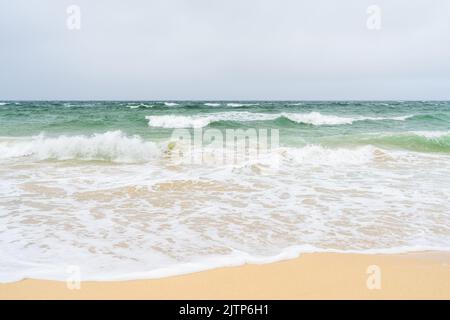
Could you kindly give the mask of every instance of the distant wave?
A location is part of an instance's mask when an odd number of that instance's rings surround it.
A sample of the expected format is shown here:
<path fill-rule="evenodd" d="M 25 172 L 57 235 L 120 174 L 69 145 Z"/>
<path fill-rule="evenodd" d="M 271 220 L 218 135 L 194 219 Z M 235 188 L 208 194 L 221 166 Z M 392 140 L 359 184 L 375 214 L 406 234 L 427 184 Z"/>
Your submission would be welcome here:
<path fill-rule="evenodd" d="M 204 103 L 205 106 L 217 107 L 221 105 L 220 103 Z"/>
<path fill-rule="evenodd" d="M 149 126 L 153 127 L 170 128 L 200 128 L 206 126 L 213 121 L 211 117 L 200 117 L 188 116 L 166 115 L 159 116 L 147 116 L 145 117 L 148 121 Z"/>
<path fill-rule="evenodd" d="M 227 106 L 230 107 L 238 107 L 251 106 L 255 106 L 260 104 L 256 103 L 227 103 Z"/>
<path fill-rule="evenodd" d="M 179 104 L 178 103 L 170 102 L 164 102 L 164 105 L 170 107 L 178 106 Z"/>
<path fill-rule="evenodd" d="M 171 115 L 147 116 L 146 118 L 149 122 L 149 126 L 167 128 L 199 128 L 204 127 L 214 122 L 221 121 L 259 121 L 276 119 L 279 115 L 245 112 L 225 112 L 223 113 L 208 114 L 201 116 L 197 115 L 193 116 Z"/>
<path fill-rule="evenodd" d="M 0 106 L 4 106 L 9 104 L 10 103 L 4 102 L 0 102 Z"/>
<path fill-rule="evenodd" d="M 402 116 L 386 117 L 366 117 L 362 116 L 352 117 L 343 117 L 331 115 L 324 115 L 318 112 L 310 112 L 312 113 L 302 114 L 284 113 L 282 116 L 292 121 L 300 123 L 316 125 L 336 125 L 351 124 L 358 121 L 381 121 L 386 120 L 399 121 L 403 121 L 413 116 L 411 115 Z"/>
<path fill-rule="evenodd" d="M 125 163 L 136 163 L 149 161 L 159 154 L 159 150 L 156 144 L 152 142 L 144 141 L 140 136 L 126 136 L 122 131 L 109 131 L 104 133 L 100 133 L 89 136 L 80 135 L 76 136 L 69 136 L 47 137 L 41 135 L 30 138 L 15 138 L 0 139 L 0 159 L 14 158 L 19 157 L 30 157 L 40 160 L 90 160 L 107 161 Z"/>
<path fill-rule="evenodd" d="M 351 124 L 355 120 L 354 118 L 334 116 L 335 115 L 324 115 L 318 112 L 312 112 L 308 113 L 303 113 L 305 114 L 300 113 L 296 114 L 297 113 L 283 113 L 281 116 L 290 120 L 294 122 L 306 124 L 319 125 L 332 125 Z"/>
<path fill-rule="evenodd" d="M 147 116 L 146 118 L 149 122 L 149 126 L 167 128 L 199 128 L 204 127 L 214 122 L 221 121 L 235 121 L 239 122 L 260 121 L 265 121 L 274 120 L 280 118 L 285 118 L 293 122 L 314 125 L 338 125 L 351 124 L 356 121 L 377 121 L 386 120 L 403 121 L 412 116 L 382 117 L 343 117 L 332 115 L 324 115 L 318 112 L 302 113 L 284 113 L 278 114 L 262 113 L 240 112 L 223 112 L 204 115 L 195 115 L 191 116 L 177 115 L 169 115 Z"/>
<path fill-rule="evenodd" d="M 419 114 L 409 117 L 415 120 L 428 121 L 437 121 L 435 120 L 442 121 L 448 121 L 448 115 L 441 113 L 435 113 L 431 114 Z"/>
<path fill-rule="evenodd" d="M 131 109 L 138 109 L 151 108 L 154 106 L 152 105 L 141 104 L 137 105 L 129 105 L 127 106 Z"/>

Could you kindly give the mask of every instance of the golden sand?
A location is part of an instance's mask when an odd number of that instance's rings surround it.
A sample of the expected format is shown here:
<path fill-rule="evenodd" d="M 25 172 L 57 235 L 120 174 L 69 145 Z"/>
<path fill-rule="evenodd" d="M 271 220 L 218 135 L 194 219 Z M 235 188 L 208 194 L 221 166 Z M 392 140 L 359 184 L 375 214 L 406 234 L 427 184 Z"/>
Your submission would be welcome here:
<path fill-rule="evenodd" d="M 450 252 L 425 252 L 424 253 L 385 255 L 337 254 L 332 253 L 320 254 L 304 254 L 296 259 L 263 265 L 248 265 L 219 269 L 162 279 L 109 282 L 82 282 L 80 289 L 70 290 L 65 282 L 54 281 L 28 280 L 7 284 L 0 284 L 0 299 L 317 299 L 437 299 L 450 299 Z"/>

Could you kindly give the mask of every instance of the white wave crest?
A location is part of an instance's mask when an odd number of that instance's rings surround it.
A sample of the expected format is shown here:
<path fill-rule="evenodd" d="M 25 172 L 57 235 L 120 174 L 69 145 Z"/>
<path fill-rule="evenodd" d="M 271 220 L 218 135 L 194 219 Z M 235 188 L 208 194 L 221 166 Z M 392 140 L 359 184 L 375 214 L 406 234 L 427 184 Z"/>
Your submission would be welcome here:
<path fill-rule="evenodd" d="M 128 107 L 131 109 L 146 108 L 152 108 L 153 106 L 154 105 L 139 104 L 137 105 L 129 105 Z"/>
<path fill-rule="evenodd" d="M 0 106 L 4 106 L 9 104 L 10 103 L 4 102 L 0 102 Z"/>
<path fill-rule="evenodd" d="M 221 105 L 220 103 L 204 103 L 205 106 L 217 107 Z"/>
<path fill-rule="evenodd" d="M 281 115 L 292 121 L 300 123 L 316 125 L 332 125 L 347 124 L 351 124 L 354 120 L 353 118 L 349 118 L 336 116 L 332 115 L 324 115 L 318 112 L 312 112 L 303 114 L 289 113 L 284 113 Z"/>
<path fill-rule="evenodd" d="M 149 122 L 149 126 L 153 127 L 172 128 L 199 128 L 204 127 L 213 122 L 220 121 L 257 121 L 272 120 L 278 118 L 280 114 L 269 114 L 245 112 L 227 112 L 222 113 L 216 113 L 212 114 L 191 116 L 173 115 L 150 116 L 146 116 L 146 118 Z"/>
<path fill-rule="evenodd" d="M 227 106 L 230 107 L 238 107 L 251 106 L 255 106 L 260 104 L 256 103 L 227 103 Z"/>
<path fill-rule="evenodd" d="M 238 121 L 242 122 L 276 120 L 277 118 L 284 117 L 294 122 L 315 125 L 336 125 L 351 124 L 356 121 L 361 121 L 370 120 L 374 121 L 389 120 L 393 120 L 402 121 L 411 116 L 389 117 L 358 117 L 354 118 L 350 117 L 341 117 L 333 115 L 325 115 L 318 112 L 302 113 L 283 113 L 279 114 L 263 113 L 241 112 L 223 112 L 221 113 L 214 113 L 202 115 L 184 116 L 186 115 L 169 115 L 147 116 L 146 119 L 149 120 L 149 126 L 153 127 L 172 128 L 199 128 L 204 127 L 213 122 L 220 121 Z"/>
<path fill-rule="evenodd" d="M 160 116 L 147 116 L 145 117 L 148 121 L 149 126 L 153 127 L 170 128 L 199 128 L 207 126 L 212 121 L 212 117 L 194 117 L 188 116 L 166 115 Z"/>
<path fill-rule="evenodd" d="M 168 102 L 164 102 L 164 105 L 170 107 L 178 106 L 179 104 L 178 103 Z"/>
<path fill-rule="evenodd" d="M 0 159 L 5 159 L 19 157 L 31 157 L 38 160 L 56 159 L 57 160 L 90 160 L 109 161 L 123 163 L 137 163 L 146 162 L 154 158 L 160 154 L 160 151 L 155 143 L 142 140 L 140 136 L 126 136 L 122 131 L 110 131 L 103 133 L 95 134 L 91 136 L 69 136 L 47 137 L 41 135 L 26 139 L 26 138 L 13 139 L 13 138 L 0 140 Z"/>

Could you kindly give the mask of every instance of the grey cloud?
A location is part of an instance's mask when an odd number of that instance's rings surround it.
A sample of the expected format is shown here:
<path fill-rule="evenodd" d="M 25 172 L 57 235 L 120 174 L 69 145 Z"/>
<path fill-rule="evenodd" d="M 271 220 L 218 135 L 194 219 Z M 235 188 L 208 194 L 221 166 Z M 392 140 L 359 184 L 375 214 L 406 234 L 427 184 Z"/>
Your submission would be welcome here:
<path fill-rule="evenodd" d="M 376 1 L 382 10 L 382 28 L 378 32 L 366 29 L 366 9 L 373 1 L 357 0 L 338 1 L 262 0 L 161 0 L 139 1 L 74 0 L 70 1 L 32 0 L 0 0 L 0 99 L 450 99 L 450 2 L 443 0 L 390 0 Z M 66 7 L 72 4 L 80 5 L 82 13 L 82 27 L 80 31 L 69 31 L 66 27 Z"/>

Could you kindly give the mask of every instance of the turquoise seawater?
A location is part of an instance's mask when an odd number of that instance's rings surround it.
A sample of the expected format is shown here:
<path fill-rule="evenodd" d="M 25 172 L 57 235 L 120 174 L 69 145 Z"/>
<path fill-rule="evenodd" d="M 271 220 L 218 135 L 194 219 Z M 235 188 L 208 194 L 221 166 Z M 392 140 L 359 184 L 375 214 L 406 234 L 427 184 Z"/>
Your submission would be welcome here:
<path fill-rule="evenodd" d="M 450 136 L 446 133 L 450 128 L 450 102 L 440 101 L 411 101 L 341 102 L 255 101 L 173 101 L 169 102 L 151 101 L 116 102 L 110 101 L 60 102 L 56 101 L 22 102 L 1 102 L 0 109 L 0 137 L 22 137 L 43 134 L 47 136 L 70 135 L 89 135 L 119 130 L 128 135 L 138 135 L 144 139 L 158 141 L 169 138 L 174 128 L 187 128 L 198 127 L 222 129 L 233 128 L 274 128 L 280 130 L 280 144 L 296 146 L 317 143 L 328 146 L 341 145 L 362 145 L 367 144 L 427 152 L 450 152 Z"/>

